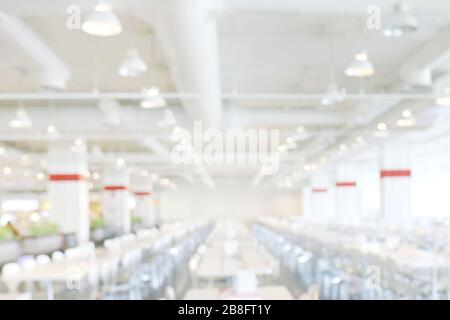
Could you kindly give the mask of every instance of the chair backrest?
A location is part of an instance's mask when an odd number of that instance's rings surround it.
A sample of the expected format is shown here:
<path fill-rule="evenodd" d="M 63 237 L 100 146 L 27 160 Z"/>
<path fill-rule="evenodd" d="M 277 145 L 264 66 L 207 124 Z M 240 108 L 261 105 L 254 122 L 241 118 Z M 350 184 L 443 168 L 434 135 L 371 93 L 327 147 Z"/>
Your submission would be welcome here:
<path fill-rule="evenodd" d="M 168 300 L 176 300 L 176 294 L 174 288 L 170 286 L 168 286 L 165 290 L 165 292 L 164 297 Z"/>
<path fill-rule="evenodd" d="M 54 262 L 59 261 L 61 261 L 65 259 L 65 256 L 63 252 L 59 251 L 56 251 L 52 253 L 51 257 Z"/>
<path fill-rule="evenodd" d="M 67 259 L 79 259 L 80 257 L 80 251 L 78 247 L 74 247 L 72 248 L 66 249 L 64 254 Z"/>
<path fill-rule="evenodd" d="M 51 260 L 49 256 L 47 255 L 38 255 L 36 258 L 37 265 L 38 264 L 43 265 L 51 263 Z"/>
<path fill-rule="evenodd" d="M 37 263 L 34 257 L 32 256 L 24 256 L 19 259 L 19 264 L 25 269 L 34 268 L 37 264 Z"/>
<path fill-rule="evenodd" d="M 8 263 L 3 266 L 1 275 L 2 279 L 7 287 L 9 292 L 13 293 L 17 292 L 20 282 L 15 280 L 14 281 L 14 276 L 21 272 L 22 268 L 18 263 Z"/>
<path fill-rule="evenodd" d="M 9 277 L 10 276 L 18 274 L 21 270 L 22 269 L 20 265 L 18 263 L 12 262 L 13 263 L 8 263 L 3 266 L 1 276 L 2 274 L 2 278 L 5 279 Z"/>

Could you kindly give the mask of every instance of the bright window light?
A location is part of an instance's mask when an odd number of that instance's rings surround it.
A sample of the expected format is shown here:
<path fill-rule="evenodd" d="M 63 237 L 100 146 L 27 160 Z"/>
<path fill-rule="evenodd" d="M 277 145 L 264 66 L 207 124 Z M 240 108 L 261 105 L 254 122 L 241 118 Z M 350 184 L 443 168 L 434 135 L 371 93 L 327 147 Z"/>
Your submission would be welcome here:
<path fill-rule="evenodd" d="M 2 202 L 2 209 L 3 211 L 12 212 L 17 212 L 19 211 L 24 212 L 31 211 L 35 211 L 39 209 L 39 201 L 36 199 L 7 199 Z"/>

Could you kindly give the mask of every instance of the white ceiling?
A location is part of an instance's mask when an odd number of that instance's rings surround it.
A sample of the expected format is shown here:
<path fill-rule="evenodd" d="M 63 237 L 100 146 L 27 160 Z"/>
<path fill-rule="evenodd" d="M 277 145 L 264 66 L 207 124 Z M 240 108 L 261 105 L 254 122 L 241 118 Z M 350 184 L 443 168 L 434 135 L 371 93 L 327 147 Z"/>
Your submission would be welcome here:
<path fill-rule="evenodd" d="M 78 30 L 69 30 L 65 27 L 67 6 L 75 3 L 81 7 L 83 14 L 91 10 L 96 1 L 0 0 L 0 12 L 21 19 L 70 70 L 71 76 L 65 92 L 90 93 L 95 87 L 101 92 L 135 94 L 129 97 L 116 99 L 124 106 L 124 121 L 119 127 L 113 129 L 103 124 L 96 97 L 75 99 L 54 96 L 36 95 L 23 103 L 34 120 L 33 129 L 19 133 L 6 126 L 18 102 L 16 97 L 7 98 L 6 93 L 38 93 L 41 68 L 15 42 L 0 31 L 0 138 L 9 147 L 43 158 L 47 142 L 36 133 L 44 132 L 51 119 L 67 139 L 80 136 L 87 140 L 89 147 L 98 146 L 107 154 L 129 157 L 130 166 L 169 176 L 181 183 L 188 183 L 183 174 L 192 172 L 192 168 L 176 168 L 165 158 L 160 157 L 141 144 L 142 136 L 151 135 L 168 151 L 174 145 L 169 141 L 170 129 L 160 129 L 156 125 L 163 112 L 139 109 L 141 87 L 156 85 L 174 98 L 166 100 L 176 113 L 180 124 L 189 127 L 192 117 L 210 113 L 205 119 L 220 117 L 222 127 L 233 126 L 281 129 L 284 139 L 301 123 L 311 132 L 309 140 L 302 142 L 298 150 L 292 151 L 284 162 L 282 173 L 289 173 L 305 161 L 315 160 L 323 150 L 333 149 L 343 139 L 353 138 L 365 128 L 370 131 L 374 121 L 402 101 L 396 98 L 381 101 L 376 99 L 349 99 L 336 106 L 324 108 L 317 97 L 324 93 L 330 81 L 330 36 L 334 43 L 334 69 L 337 83 L 351 93 L 357 93 L 363 88 L 367 93 L 388 94 L 397 93 L 402 86 L 400 72 L 416 53 L 434 49 L 434 37 L 449 31 L 450 7 L 447 0 L 408 1 L 420 24 L 419 32 L 400 39 L 383 37 L 382 32 L 361 28 L 361 20 L 367 7 L 375 3 L 380 6 L 383 21 L 389 16 L 394 1 L 332 0 L 298 1 L 240 0 L 206 1 L 205 10 L 190 0 L 180 5 L 180 0 L 152 0 L 111 1 L 124 27 L 122 35 L 106 38 L 89 36 Z M 131 79 L 118 77 L 116 69 L 132 40 L 150 68 L 143 76 Z M 364 83 L 344 76 L 344 69 L 355 53 L 362 48 L 366 49 L 377 73 Z M 249 185 L 260 167 L 219 167 L 208 168 L 211 178 L 224 182 L 237 177 Z M 223 99 L 189 98 L 176 95 L 189 91 L 193 93 L 214 92 L 217 88 L 225 95 L 234 94 Z M 432 70 L 435 76 L 450 70 L 450 60 L 444 59 Z M 432 106 L 430 99 L 414 99 L 418 110 Z M 46 170 L 39 160 L 28 166 L 35 171 Z M 19 166 L 15 160 L 3 156 L 2 165 Z M 286 97 L 287 94 L 313 94 L 312 98 Z M 204 18 L 209 29 L 206 33 L 196 21 Z M 182 6 L 181 15 L 174 13 L 178 5 Z M 92 164 L 100 170 L 103 164 Z"/>

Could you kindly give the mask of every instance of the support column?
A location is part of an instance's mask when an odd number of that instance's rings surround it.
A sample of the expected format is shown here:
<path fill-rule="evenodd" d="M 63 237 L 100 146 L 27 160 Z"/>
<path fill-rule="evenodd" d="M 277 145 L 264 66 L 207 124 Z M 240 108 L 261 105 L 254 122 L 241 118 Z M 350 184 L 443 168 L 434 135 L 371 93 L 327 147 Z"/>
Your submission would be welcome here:
<path fill-rule="evenodd" d="M 129 205 L 130 198 L 129 185 L 129 176 L 126 168 L 115 167 L 105 170 L 103 177 L 103 214 L 106 225 L 112 228 L 120 234 L 125 234 L 131 232 L 131 219 Z"/>
<path fill-rule="evenodd" d="M 410 223 L 412 219 L 411 208 L 411 180 L 410 157 L 410 151 L 408 142 L 403 141 L 401 142 L 386 142 L 381 149 L 381 164 L 380 168 L 381 190 L 381 210 L 383 218 L 388 224 L 396 224 L 404 226 Z"/>
<path fill-rule="evenodd" d="M 354 165 L 342 164 L 336 168 L 336 204 L 337 220 L 342 223 L 355 223 L 361 218 L 361 209 L 360 192 L 357 181 L 357 169 Z"/>
<path fill-rule="evenodd" d="M 329 221 L 335 217 L 335 198 L 334 189 L 332 185 L 328 174 L 315 174 L 311 179 L 311 213 L 314 220 L 323 221 Z"/>
<path fill-rule="evenodd" d="M 48 155 L 48 192 L 50 204 L 50 214 L 49 219 L 58 225 L 60 231 L 64 234 L 75 234 L 79 244 L 89 241 L 89 195 L 88 186 L 85 177 L 87 171 L 86 146 L 82 141 L 77 140 L 76 143 L 65 141 L 53 141 L 49 144 Z"/>
<path fill-rule="evenodd" d="M 139 175 L 132 178 L 132 188 L 136 203 L 134 211 L 134 215 L 139 216 L 142 220 L 144 225 L 148 227 L 153 226 L 155 222 L 155 218 L 153 213 L 152 202 L 152 185 L 151 178 L 146 175 Z"/>
<path fill-rule="evenodd" d="M 153 195 L 153 203 L 154 221 L 154 225 L 158 227 L 159 227 L 163 224 L 162 213 L 163 209 L 162 207 L 164 200 L 164 195 L 163 193 L 159 191 L 160 192 L 154 192 Z"/>
<path fill-rule="evenodd" d="M 308 186 L 304 186 L 303 188 L 302 186 L 301 196 L 302 210 L 302 214 L 303 218 L 307 220 L 311 220 L 313 218 L 311 210 L 311 188 Z"/>

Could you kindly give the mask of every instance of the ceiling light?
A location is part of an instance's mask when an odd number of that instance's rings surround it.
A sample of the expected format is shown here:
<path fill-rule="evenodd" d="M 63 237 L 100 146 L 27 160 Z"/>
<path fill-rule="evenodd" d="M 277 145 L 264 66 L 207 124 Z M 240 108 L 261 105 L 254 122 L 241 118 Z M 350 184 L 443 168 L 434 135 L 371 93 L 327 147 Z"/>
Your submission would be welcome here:
<path fill-rule="evenodd" d="M 355 138 L 355 141 L 358 143 L 363 143 L 364 142 L 364 138 L 361 136 L 359 136 Z"/>
<path fill-rule="evenodd" d="M 135 49 L 128 49 L 126 53 L 125 57 L 118 69 L 118 74 L 123 77 L 135 77 L 147 71 L 148 67 L 144 60 L 140 57 L 139 52 Z"/>
<path fill-rule="evenodd" d="M 325 157 L 321 157 L 320 160 L 321 163 L 326 163 L 327 162 L 327 158 Z"/>
<path fill-rule="evenodd" d="M 387 125 L 386 124 L 381 122 L 382 123 L 378 123 L 377 125 L 377 129 L 381 131 L 385 131 L 387 129 Z"/>
<path fill-rule="evenodd" d="M 100 178 L 100 174 L 98 172 L 94 172 L 92 175 L 92 178 L 95 180 L 99 180 Z"/>
<path fill-rule="evenodd" d="M 15 117 L 11 121 L 10 119 L 9 125 L 13 128 L 24 128 L 31 127 L 32 123 L 32 122 L 28 115 L 23 107 L 19 107 L 17 110 Z"/>
<path fill-rule="evenodd" d="M 339 145 L 341 146 L 339 147 L 341 151 L 343 151 L 347 150 L 347 146 L 345 144 L 341 144 L 343 145 Z"/>
<path fill-rule="evenodd" d="M 170 184 L 170 180 L 166 178 L 160 180 L 161 185 L 166 186 L 168 186 Z"/>
<path fill-rule="evenodd" d="M 52 138 L 56 138 L 60 135 L 59 134 L 55 126 L 51 125 L 49 125 L 46 130 L 49 137 Z"/>
<path fill-rule="evenodd" d="M 164 98 L 160 96 L 156 96 L 156 97 L 146 99 L 141 102 L 140 106 L 144 109 L 152 109 L 161 108 L 166 106 L 166 102 Z"/>
<path fill-rule="evenodd" d="M 2 147 L 0 147 L 0 154 L 4 154 L 5 153 L 5 149 Z"/>
<path fill-rule="evenodd" d="M 124 166 L 125 162 L 124 159 L 120 158 L 116 159 L 116 165 L 119 166 Z"/>
<path fill-rule="evenodd" d="M 402 115 L 403 117 L 407 118 L 412 116 L 412 112 L 409 110 L 403 110 Z"/>
<path fill-rule="evenodd" d="M 145 177 L 147 177 L 149 174 L 147 170 L 143 170 L 142 172 L 142 176 Z"/>
<path fill-rule="evenodd" d="M 36 174 L 36 179 L 39 180 L 44 180 L 45 178 L 45 174 L 41 172 L 40 172 Z"/>
<path fill-rule="evenodd" d="M 416 123 L 416 121 L 414 117 L 407 117 L 409 118 L 405 118 L 397 120 L 396 124 L 400 127 L 407 127 L 414 126 Z"/>
<path fill-rule="evenodd" d="M 450 95 L 448 96 L 446 96 L 438 97 L 435 102 L 436 102 L 437 105 L 444 106 L 450 106 Z"/>
<path fill-rule="evenodd" d="M 112 12 L 112 8 L 109 4 L 104 2 L 101 2 L 95 6 L 94 11 L 83 23 L 81 29 L 86 33 L 91 35 L 100 36 L 111 36 L 119 34 L 122 32 L 122 28 L 121 23 L 118 17 Z"/>
<path fill-rule="evenodd" d="M 83 142 L 82 140 L 78 138 L 79 139 L 75 139 L 74 143 L 76 146 L 80 146 L 84 143 Z"/>
<path fill-rule="evenodd" d="M 336 85 L 334 84 L 328 86 L 326 94 L 325 94 L 323 98 L 322 96 L 321 103 L 323 106 L 335 105 L 335 104 L 343 101 L 345 97 L 346 90 L 342 88 L 340 88 Z"/>
<path fill-rule="evenodd" d="M 158 181 L 159 177 L 157 174 L 154 173 L 150 175 L 150 177 L 152 181 L 153 182 L 154 182 Z"/>
<path fill-rule="evenodd" d="M 157 125 L 162 128 L 166 128 L 169 127 L 174 126 L 177 122 L 174 116 L 172 111 L 170 109 L 166 109 L 164 113 L 164 115 L 163 119 L 159 120 Z"/>
<path fill-rule="evenodd" d="M 12 172 L 12 171 L 11 167 L 4 167 L 3 169 L 3 173 L 6 175 L 10 175 Z"/>
<path fill-rule="evenodd" d="M 56 132 L 56 128 L 53 126 L 51 125 L 47 127 L 47 132 L 50 134 L 52 134 Z"/>
<path fill-rule="evenodd" d="M 304 133 L 306 131 L 304 127 L 302 126 L 298 126 L 296 130 L 297 130 L 298 133 Z"/>
<path fill-rule="evenodd" d="M 311 170 L 311 166 L 309 164 L 305 164 L 304 166 L 304 170 L 307 171 Z"/>
<path fill-rule="evenodd" d="M 350 64 L 345 71 L 345 74 L 350 77 L 368 77 L 373 75 L 374 73 L 374 69 L 372 64 L 368 58 L 367 53 L 363 51 L 355 55 L 354 60 Z"/>
<path fill-rule="evenodd" d="M 151 97 L 155 97 L 159 95 L 160 91 L 159 87 L 155 86 L 152 87 L 147 90 L 146 91 L 147 96 Z"/>
<path fill-rule="evenodd" d="M 393 12 L 389 23 L 387 27 L 384 31 L 384 35 L 390 37 L 400 37 L 410 33 L 415 32 L 418 28 L 418 22 L 416 17 L 412 14 L 408 5 L 405 1 L 400 1 L 394 5 Z"/>

